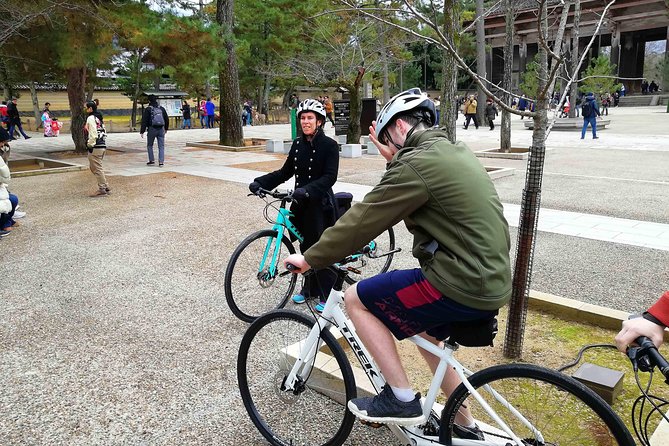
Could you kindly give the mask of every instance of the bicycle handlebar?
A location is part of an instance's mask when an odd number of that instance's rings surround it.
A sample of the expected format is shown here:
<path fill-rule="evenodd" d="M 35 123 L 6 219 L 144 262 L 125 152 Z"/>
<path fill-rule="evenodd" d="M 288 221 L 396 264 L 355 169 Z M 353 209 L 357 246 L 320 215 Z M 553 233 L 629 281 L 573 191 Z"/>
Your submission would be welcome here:
<path fill-rule="evenodd" d="M 628 357 L 635 367 L 637 366 L 643 371 L 650 371 L 653 367 L 657 366 L 666 379 L 667 384 L 669 384 L 669 363 L 658 350 L 650 339 L 644 336 L 640 336 L 635 341 L 638 347 L 629 348 L 627 352 Z"/>
<path fill-rule="evenodd" d="M 267 195 L 277 199 L 292 199 L 292 192 L 280 192 L 276 190 L 275 191 L 271 191 L 263 188 L 259 188 L 257 192 L 248 195 L 255 195 L 261 197 L 267 196 Z"/>

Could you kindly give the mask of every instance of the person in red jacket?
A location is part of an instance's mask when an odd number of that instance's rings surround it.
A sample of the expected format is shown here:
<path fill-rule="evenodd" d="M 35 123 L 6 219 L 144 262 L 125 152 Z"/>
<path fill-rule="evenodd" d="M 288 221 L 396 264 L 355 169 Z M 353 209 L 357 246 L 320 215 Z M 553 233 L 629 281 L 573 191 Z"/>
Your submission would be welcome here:
<path fill-rule="evenodd" d="M 660 297 L 658 301 L 639 317 L 625 321 L 621 330 L 615 337 L 615 341 L 618 348 L 621 352 L 625 352 L 628 346 L 633 343 L 636 338 L 640 336 L 646 336 L 658 347 L 663 343 L 663 331 L 669 324 L 669 290 Z"/>

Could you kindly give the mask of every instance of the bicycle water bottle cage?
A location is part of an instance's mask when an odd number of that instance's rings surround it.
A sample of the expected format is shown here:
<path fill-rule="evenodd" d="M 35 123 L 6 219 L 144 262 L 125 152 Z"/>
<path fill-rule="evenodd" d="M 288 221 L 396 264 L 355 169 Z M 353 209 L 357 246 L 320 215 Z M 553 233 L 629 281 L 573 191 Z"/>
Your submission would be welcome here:
<path fill-rule="evenodd" d="M 456 322 L 450 324 L 450 335 L 448 341 L 450 344 L 455 343 L 467 347 L 476 347 L 493 346 L 493 341 L 498 331 L 498 325 L 496 317 L 492 318 L 472 321 Z"/>

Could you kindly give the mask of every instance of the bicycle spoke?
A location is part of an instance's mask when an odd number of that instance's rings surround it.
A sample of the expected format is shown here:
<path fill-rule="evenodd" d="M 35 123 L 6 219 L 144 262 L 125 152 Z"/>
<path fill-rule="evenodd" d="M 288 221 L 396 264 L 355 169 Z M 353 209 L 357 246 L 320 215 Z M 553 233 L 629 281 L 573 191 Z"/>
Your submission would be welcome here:
<path fill-rule="evenodd" d="M 295 392 L 282 390 L 282 385 L 302 347 L 313 323 L 307 324 L 295 318 L 285 318 L 275 317 L 256 332 L 248 345 L 243 373 L 248 384 L 248 402 L 253 408 L 252 418 L 262 426 L 263 435 L 278 438 L 284 444 L 302 445 L 341 444 L 330 442 L 334 439 L 345 438 L 353 421 L 344 404 L 349 397 L 343 383 L 346 372 L 341 369 L 342 357 L 332 356 L 332 348 L 326 345 L 321 346 L 315 360 L 316 367 L 307 375 L 299 378 L 306 384 Z"/>

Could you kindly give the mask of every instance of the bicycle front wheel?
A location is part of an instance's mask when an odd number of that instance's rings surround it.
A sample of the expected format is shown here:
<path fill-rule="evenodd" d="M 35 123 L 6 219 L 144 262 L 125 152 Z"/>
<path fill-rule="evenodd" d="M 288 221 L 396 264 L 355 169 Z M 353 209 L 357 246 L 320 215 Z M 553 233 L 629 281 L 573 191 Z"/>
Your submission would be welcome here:
<path fill-rule="evenodd" d="M 301 376 L 296 391 L 282 391 L 284 382 L 316 321 L 303 314 L 288 310 L 278 310 L 259 317 L 249 328 L 241 341 L 237 364 L 238 384 L 245 407 L 256 428 L 273 445 L 324 445 L 333 446 L 343 444 L 353 427 L 354 417 L 346 408 L 346 402 L 356 396 L 356 386 L 351 366 L 341 347 L 327 330 L 321 333 L 322 342 L 313 367 L 305 376 Z"/>
<path fill-rule="evenodd" d="M 366 245 L 370 248 L 369 254 L 360 254 L 357 261 L 346 265 L 352 268 L 345 279 L 347 283 L 352 284 L 364 279 L 373 277 L 380 274 L 388 271 L 395 253 L 386 254 L 395 249 L 395 236 L 392 226 Z"/>
<path fill-rule="evenodd" d="M 581 446 L 634 445 L 634 441 L 624 424 L 603 399 L 573 378 L 552 370 L 528 364 L 510 364 L 490 367 L 472 375 L 468 380 L 495 412 L 527 446 L 544 445 L 577 445 Z M 484 444 L 515 444 L 464 386 L 460 384 L 449 398 L 442 415 L 440 431 L 440 442 L 451 446 L 454 436 L 452 427 L 457 415 L 464 407 L 469 408 L 477 424 L 485 436 Z M 513 413 L 513 409 L 520 413 L 525 421 Z"/>
<path fill-rule="evenodd" d="M 276 308 L 282 308 L 295 289 L 297 275 L 289 272 L 284 268 L 282 260 L 286 255 L 295 253 L 295 249 L 285 236 L 279 243 L 277 231 L 271 230 L 264 230 L 252 234 L 242 241 L 233 253 L 227 266 L 225 274 L 224 285 L 225 295 L 228 305 L 236 317 L 246 322 L 251 322 L 261 315 Z M 274 272 L 271 271 L 272 257 L 278 248 L 278 254 Z M 265 257 L 264 265 L 260 264 Z"/>

